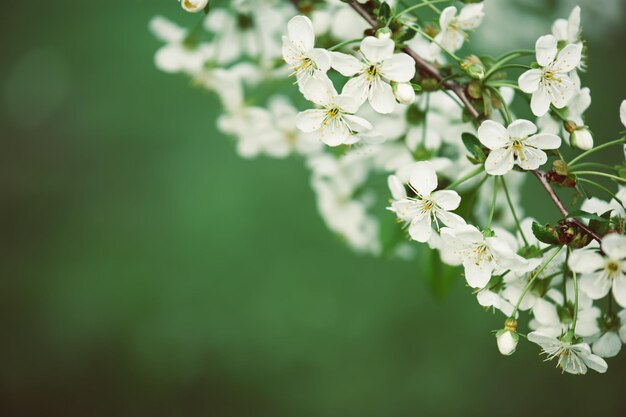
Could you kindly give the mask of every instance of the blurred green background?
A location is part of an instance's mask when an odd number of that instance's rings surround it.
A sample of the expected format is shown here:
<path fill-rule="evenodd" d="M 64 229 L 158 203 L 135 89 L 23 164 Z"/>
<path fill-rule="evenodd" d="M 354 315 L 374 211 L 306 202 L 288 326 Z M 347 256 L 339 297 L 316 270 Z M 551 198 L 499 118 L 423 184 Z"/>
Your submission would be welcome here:
<path fill-rule="evenodd" d="M 429 272 L 414 261 L 381 260 L 355 255 L 328 232 L 317 213 L 306 170 L 298 160 L 242 160 L 235 154 L 233 143 L 214 129 L 219 109 L 214 96 L 192 88 L 184 78 L 160 74 L 153 66 L 153 54 L 159 44 L 146 29 L 151 16 L 162 13 L 188 25 L 195 20 L 183 14 L 174 0 L 85 2 L 61 1 L 4 2 L 0 19 L 3 64 L 0 68 L 1 189 L 0 372 L 0 416 L 313 416 L 584 415 L 623 415 L 626 354 L 610 360 L 608 375 L 565 376 L 538 357 L 539 348 L 523 343 L 514 357 L 500 357 L 490 331 L 501 326 L 502 316 L 483 312 L 460 277 L 449 296 L 440 301 L 432 296 L 424 279 Z M 594 104 L 587 116 L 599 142 L 613 138 L 619 127 L 618 104 L 625 95 L 623 45 L 626 35 L 623 25 L 590 40 L 591 70 L 583 81 L 591 87 Z M 540 194 L 531 194 L 529 212 L 545 217 L 556 215 Z M 531 39 L 549 30 L 549 20 L 518 28 Z M 555 17 L 556 3 L 548 2 L 536 10 L 547 20 Z"/>

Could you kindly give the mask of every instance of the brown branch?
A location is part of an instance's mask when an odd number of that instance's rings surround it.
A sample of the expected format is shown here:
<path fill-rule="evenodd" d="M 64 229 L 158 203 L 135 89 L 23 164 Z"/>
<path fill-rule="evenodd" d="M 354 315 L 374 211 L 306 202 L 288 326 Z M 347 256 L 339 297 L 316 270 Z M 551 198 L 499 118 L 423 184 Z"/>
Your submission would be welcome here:
<path fill-rule="evenodd" d="M 601 243 L 602 239 L 599 235 L 588 227 L 578 219 L 569 217 L 569 212 L 564 206 L 562 202 L 546 178 L 546 174 L 544 172 L 537 170 L 531 171 L 538 180 L 556 206 L 559 211 L 563 216 L 566 220 L 570 221 L 594 239 L 600 243 Z"/>

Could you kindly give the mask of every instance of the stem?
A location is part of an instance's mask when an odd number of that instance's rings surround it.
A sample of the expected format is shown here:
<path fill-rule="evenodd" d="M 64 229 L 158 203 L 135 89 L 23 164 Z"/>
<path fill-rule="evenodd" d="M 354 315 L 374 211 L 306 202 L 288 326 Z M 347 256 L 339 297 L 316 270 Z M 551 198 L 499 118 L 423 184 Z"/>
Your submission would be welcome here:
<path fill-rule="evenodd" d="M 583 178 L 578 178 L 577 180 L 581 182 L 587 183 L 596 187 L 601 190 L 605 192 L 615 200 L 623 207 L 625 207 L 621 199 L 617 197 L 615 193 L 612 192 L 607 188 L 599 184 L 594 181 Z"/>
<path fill-rule="evenodd" d="M 619 139 L 602 144 L 584 152 L 573 159 L 569 162 L 569 165 L 573 165 L 580 160 L 593 153 L 597 151 L 613 145 L 619 144 L 623 144 L 626 140 L 626 138 L 624 137 L 619 138 Z"/>
<path fill-rule="evenodd" d="M 422 131 L 421 146 L 425 146 L 426 140 L 427 131 L 428 123 L 428 115 L 430 104 L 430 94 L 426 93 L 425 103 L 424 120 L 422 126 Z"/>
<path fill-rule="evenodd" d="M 497 88 L 490 88 L 491 91 L 496 95 L 499 100 L 501 104 L 501 106 L 504 110 L 504 117 L 506 120 L 507 125 L 511 124 L 512 120 L 511 119 L 511 114 L 509 110 L 508 106 L 505 101 L 501 94 Z"/>
<path fill-rule="evenodd" d="M 482 165 L 478 167 L 478 168 L 459 179 L 455 181 L 446 187 L 445 189 L 451 189 L 458 186 L 467 181 L 482 173 L 484 170 L 484 166 Z"/>
<path fill-rule="evenodd" d="M 566 257 L 565 261 L 563 265 L 563 291 L 564 301 L 563 305 L 567 307 L 567 283 L 568 263 L 570 255 L 570 251 L 569 249 L 566 253 Z"/>
<path fill-rule="evenodd" d="M 521 224 L 517 215 L 509 193 L 503 175 L 501 179 L 502 186 L 505 192 L 505 195 L 512 214 L 517 227 L 524 242 L 526 246 L 529 246 L 529 243 L 522 229 Z"/>
<path fill-rule="evenodd" d="M 569 169 L 572 170 L 579 169 L 585 167 L 590 168 L 607 169 L 614 170 L 613 168 L 604 164 L 592 162 L 582 162 L 584 163 L 579 163 L 575 165 L 571 166 L 569 166 Z"/>
<path fill-rule="evenodd" d="M 535 280 L 560 252 L 564 246 L 559 246 L 558 248 L 550 257 L 532 276 L 520 296 L 510 317 L 515 318 L 517 312 L 522 301 L 532 286 Z"/>
<path fill-rule="evenodd" d="M 422 7 L 427 6 L 434 7 L 433 4 L 448 2 L 450 2 L 453 0 L 434 0 L 430 1 L 426 1 L 422 3 L 415 5 L 409 7 L 396 14 L 395 18 L 397 18 L 407 13 Z"/>
<path fill-rule="evenodd" d="M 503 65 L 499 66 L 495 65 L 486 73 L 484 79 L 485 81 L 495 74 L 499 71 L 501 71 L 505 69 L 514 68 L 529 70 L 531 67 L 526 65 L 518 64 L 506 64 L 508 65 Z"/>
<path fill-rule="evenodd" d="M 578 298 L 579 300 L 578 291 L 578 281 L 576 271 L 572 270 L 573 281 L 574 287 L 574 310 L 573 314 L 572 331 L 575 334 L 576 327 L 578 315 L 578 305 L 579 303 Z"/>
<path fill-rule="evenodd" d="M 348 40 L 337 44 L 329 48 L 328 47 L 328 51 L 334 51 L 344 46 L 354 43 L 362 41 L 362 38 L 356 38 L 354 39 Z"/>
<path fill-rule="evenodd" d="M 626 183 L 626 179 L 619 177 L 615 175 L 605 173 L 594 171 L 575 171 L 571 173 L 577 175 L 592 175 L 604 177 L 612 179 L 618 182 Z"/>
<path fill-rule="evenodd" d="M 493 191 L 492 202 L 490 211 L 486 227 L 486 229 L 490 229 L 491 225 L 495 211 L 496 204 L 497 198 L 497 176 L 494 176 Z"/>
<path fill-rule="evenodd" d="M 521 91 L 520 87 L 518 85 L 505 82 L 491 82 L 487 84 L 491 87 L 495 87 L 498 88 L 503 87 L 507 87 L 512 88 L 516 90 Z"/>

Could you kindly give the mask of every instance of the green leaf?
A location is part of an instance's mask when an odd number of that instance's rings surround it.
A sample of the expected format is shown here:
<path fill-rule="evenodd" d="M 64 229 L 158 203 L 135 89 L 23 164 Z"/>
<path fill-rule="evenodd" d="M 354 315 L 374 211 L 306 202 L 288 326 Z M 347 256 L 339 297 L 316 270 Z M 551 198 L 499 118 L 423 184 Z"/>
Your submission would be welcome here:
<path fill-rule="evenodd" d="M 482 145 L 476 136 L 470 133 L 462 133 L 462 140 L 466 148 L 470 154 L 472 158 L 469 160 L 473 160 L 480 164 L 486 160 L 486 156 L 483 150 Z"/>
<path fill-rule="evenodd" d="M 391 9 L 388 3 L 384 2 L 382 2 L 379 8 L 378 17 L 378 26 L 379 28 L 387 26 L 387 22 L 389 21 L 391 14 Z"/>
<path fill-rule="evenodd" d="M 569 217 L 583 218 L 597 221 L 603 223 L 608 223 L 610 220 L 610 216 L 605 218 L 606 217 L 595 215 L 597 214 L 586 212 L 581 210 L 577 210 L 569 213 Z"/>
<path fill-rule="evenodd" d="M 534 221 L 532 225 L 532 230 L 535 237 L 540 241 L 547 244 L 555 245 L 559 245 L 561 244 L 559 240 L 558 235 L 554 229 L 548 226 L 544 226 Z"/>
<path fill-rule="evenodd" d="M 611 214 L 613 210 L 612 209 L 605 212 L 605 213 L 600 216 L 604 221 L 599 221 L 595 219 L 591 219 L 589 223 L 590 228 L 601 236 L 607 233 L 611 227 L 610 218 L 611 220 Z"/>

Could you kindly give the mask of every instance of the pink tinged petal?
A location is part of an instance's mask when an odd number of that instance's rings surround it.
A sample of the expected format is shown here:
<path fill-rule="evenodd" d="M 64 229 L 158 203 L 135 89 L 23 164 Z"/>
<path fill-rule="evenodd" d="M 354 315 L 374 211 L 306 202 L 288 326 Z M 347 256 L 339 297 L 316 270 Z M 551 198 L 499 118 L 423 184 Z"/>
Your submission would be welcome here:
<path fill-rule="evenodd" d="M 369 131 L 373 129 L 373 127 L 370 122 L 363 118 L 358 116 L 346 114 L 343 116 L 349 128 L 354 132 L 360 133 Z"/>
<path fill-rule="evenodd" d="M 604 266 L 604 258 L 599 254 L 590 250 L 583 249 L 574 251 L 569 258 L 568 265 L 572 271 L 583 274 L 590 274 L 603 268 Z"/>
<path fill-rule="evenodd" d="M 406 191 L 404 185 L 397 176 L 391 174 L 388 178 L 388 186 L 394 200 L 400 200 L 406 198 Z"/>
<path fill-rule="evenodd" d="M 353 56 L 347 54 L 336 52 L 331 52 L 332 62 L 332 67 L 340 73 L 345 76 L 350 77 L 361 71 L 364 67 L 363 63 Z"/>
<path fill-rule="evenodd" d="M 610 258 L 617 260 L 621 259 L 626 258 L 626 236 L 622 235 L 614 234 L 609 234 L 603 238 L 602 243 L 602 249 L 606 254 Z"/>
<path fill-rule="evenodd" d="M 593 344 L 593 353 L 603 358 L 610 358 L 616 356 L 620 352 L 622 343 L 619 335 L 615 332 L 610 331 L 605 333 L 597 340 Z"/>
<path fill-rule="evenodd" d="M 408 55 L 404 53 L 395 54 L 391 57 L 383 61 L 379 68 L 381 75 L 390 80 L 398 82 L 409 82 L 415 75 L 416 69 L 414 60 Z"/>
<path fill-rule="evenodd" d="M 296 117 L 296 127 L 301 131 L 306 133 L 315 131 L 319 129 L 322 125 L 324 118 L 326 114 L 325 110 L 317 109 L 312 109 L 299 113 Z"/>
<path fill-rule="evenodd" d="M 612 282 L 605 274 L 601 273 L 595 273 L 593 274 L 585 274 L 580 277 L 579 282 L 580 290 L 584 292 L 588 296 L 593 299 L 598 299 L 602 298 L 608 294 L 611 287 Z"/>
<path fill-rule="evenodd" d="M 502 148 L 508 145 L 509 139 L 506 128 L 502 125 L 496 122 L 489 120 L 485 120 L 478 129 L 477 135 L 481 143 L 488 148 L 492 150 Z"/>
<path fill-rule="evenodd" d="M 420 196 L 427 197 L 437 188 L 438 182 L 435 170 L 431 163 L 427 161 L 424 161 L 415 163 L 411 171 L 410 180 L 409 179 L 410 184 Z"/>
<path fill-rule="evenodd" d="M 534 123 L 524 119 L 518 119 L 511 123 L 507 128 L 508 137 L 512 139 L 522 139 L 534 134 L 537 132 L 537 128 Z"/>
<path fill-rule="evenodd" d="M 491 175 L 503 175 L 510 171 L 513 167 L 514 163 L 514 157 L 512 149 L 503 148 L 492 150 L 485 162 L 485 168 L 487 173 Z"/>
<path fill-rule="evenodd" d="M 312 48 L 308 53 L 308 55 L 312 61 L 316 64 L 318 70 L 325 73 L 330 69 L 331 65 L 331 56 L 329 52 L 323 49 L 319 48 Z"/>
<path fill-rule="evenodd" d="M 369 95 L 370 85 L 366 74 L 362 74 L 358 76 L 349 80 L 344 86 L 342 91 L 342 95 L 350 96 L 354 98 L 359 105 L 363 104 L 367 99 Z"/>
<path fill-rule="evenodd" d="M 308 51 L 314 47 L 315 36 L 311 20 L 305 16 L 296 16 L 288 22 L 288 36 L 291 41 L 304 51 Z"/>
<path fill-rule="evenodd" d="M 557 40 L 554 36 L 550 35 L 540 36 L 536 42 L 535 48 L 536 52 L 536 57 L 537 61 L 540 66 L 545 67 L 554 61 L 557 54 Z"/>
<path fill-rule="evenodd" d="M 396 102 L 392 87 L 387 83 L 379 79 L 371 85 L 369 93 L 369 100 L 370 104 L 375 111 L 382 114 L 388 114 L 393 112 L 396 106 Z"/>
<path fill-rule="evenodd" d="M 604 359 L 597 355 L 591 354 L 582 354 L 581 357 L 585 364 L 591 369 L 596 371 L 600 373 L 604 373 L 608 370 L 608 365 Z"/>
<path fill-rule="evenodd" d="M 463 263 L 464 267 L 465 275 L 467 282 L 472 288 L 484 288 L 487 284 L 491 278 L 494 266 L 491 262 L 482 262 L 478 263 L 473 260 L 465 260 Z"/>
<path fill-rule="evenodd" d="M 531 104 L 531 109 L 534 115 L 540 117 L 546 114 L 550 107 L 551 101 L 551 97 L 550 93 L 545 86 L 540 85 L 539 89 L 532 93 Z"/>
<path fill-rule="evenodd" d="M 524 92 L 529 94 L 535 92 L 539 87 L 542 76 L 542 71 L 538 69 L 532 69 L 525 72 L 519 77 L 518 82 L 520 89 Z"/>
<path fill-rule="evenodd" d="M 432 232 L 431 221 L 431 217 L 429 214 L 425 214 L 418 217 L 414 218 L 410 225 L 408 230 L 410 235 L 412 239 L 422 243 L 426 242 L 430 239 Z"/>
<path fill-rule="evenodd" d="M 525 140 L 523 144 L 531 146 L 541 149 L 558 149 L 561 145 L 561 139 L 559 136 L 551 134 L 538 134 L 530 137 Z"/>
<path fill-rule="evenodd" d="M 564 73 L 569 72 L 575 69 L 579 64 L 581 59 L 582 49 L 582 44 L 569 44 L 560 51 L 552 68 L 556 72 Z"/>
<path fill-rule="evenodd" d="M 394 52 L 395 44 L 393 40 L 389 38 L 385 39 L 380 39 L 369 35 L 368 37 L 364 38 L 360 46 L 360 50 L 369 63 L 379 63 L 392 57 Z"/>
<path fill-rule="evenodd" d="M 617 302 L 621 307 L 626 308 L 626 277 L 622 274 L 617 277 L 613 279 L 613 283 L 612 288 L 614 297 Z"/>
<path fill-rule="evenodd" d="M 452 190 L 440 190 L 432 193 L 431 197 L 434 202 L 440 207 L 445 210 L 449 211 L 454 210 L 460 206 L 461 198 L 457 192 Z"/>

